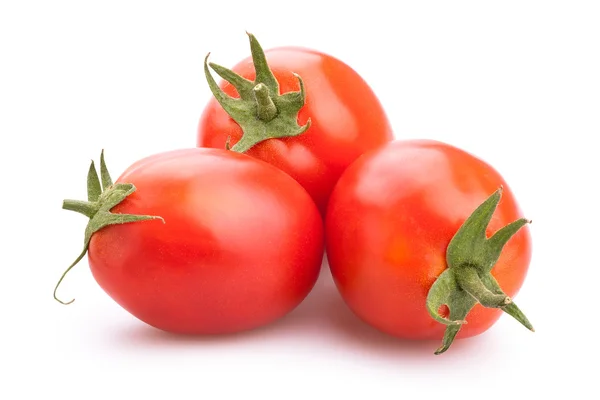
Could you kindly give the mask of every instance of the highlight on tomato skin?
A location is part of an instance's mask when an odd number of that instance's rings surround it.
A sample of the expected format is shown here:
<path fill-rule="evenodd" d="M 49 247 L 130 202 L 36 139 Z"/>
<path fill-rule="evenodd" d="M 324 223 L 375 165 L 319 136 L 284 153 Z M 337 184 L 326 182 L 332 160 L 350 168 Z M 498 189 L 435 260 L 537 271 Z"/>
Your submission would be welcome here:
<path fill-rule="evenodd" d="M 529 329 L 534 329 L 512 300 L 524 283 L 531 259 L 532 241 L 528 224 L 509 185 L 491 165 L 471 154 L 445 143 L 428 140 L 397 140 L 362 156 L 343 173 L 332 193 L 326 216 L 326 250 L 331 271 L 338 290 L 352 311 L 365 322 L 388 334 L 407 339 L 444 339 L 444 344 L 435 354 L 446 351 L 455 337 L 464 338 L 480 334 L 490 328 L 505 311 Z M 445 275 L 457 273 L 471 295 L 464 302 L 452 303 L 450 293 L 456 280 Z M 487 265 L 473 271 L 480 259 L 492 269 L 486 272 Z M 450 302 L 450 314 L 438 314 Z M 476 297 L 489 307 L 469 302 Z M 464 317 L 456 315 L 462 309 L 466 312 Z M 460 246 L 449 246 L 454 242 L 460 241 Z M 501 233 L 492 240 L 494 233 Z"/>
<path fill-rule="evenodd" d="M 202 111 L 198 127 L 197 146 L 202 147 L 224 148 L 229 139 L 233 151 L 239 151 L 272 164 L 289 174 L 308 191 L 323 215 L 332 189 L 343 171 L 359 156 L 392 140 L 394 136 L 386 112 L 376 95 L 363 78 L 347 64 L 332 56 L 316 50 L 290 46 L 274 48 L 264 51 L 254 36 L 249 34 L 252 56 L 242 60 L 230 69 L 205 60 L 205 74 L 214 95 Z M 213 72 L 224 79 L 217 85 L 212 76 Z"/>
<path fill-rule="evenodd" d="M 143 322 L 164 331 L 186 334 L 218 334 L 242 331 L 266 325 L 282 317 L 299 305 L 312 289 L 319 275 L 323 254 L 324 240 L 322 219 L 312 199 L 298 183 L 282 171 L 264 162 L 245 155 L 225 150 L 192 148 L 156 154 L 136 162 L 124 172 L 114 184 L 108 176 L 102 156 L 102 186 L 94 168 L 90 168 L 88 192 L 92 210 L 101 210 L 90 216 L 89 226 L 97 226 L 99 217 L 113 221 L 92 233 L 87 248 L 90 269 L 99 286 L 117 303 Z M 65 208 L 80 212 L 87 202 L 65 200 Z M 123 185 L 130 189 L 117 205 L 110 203 Z M 126 221 L 125 216 L 142 216 L 141 220 Z"/>

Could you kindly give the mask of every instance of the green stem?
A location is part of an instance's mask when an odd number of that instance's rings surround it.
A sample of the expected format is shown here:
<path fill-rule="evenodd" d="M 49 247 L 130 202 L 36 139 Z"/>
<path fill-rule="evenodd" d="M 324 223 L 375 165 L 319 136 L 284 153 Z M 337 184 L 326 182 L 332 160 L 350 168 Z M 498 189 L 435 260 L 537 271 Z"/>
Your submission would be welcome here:
<path fill-rule="evenodd" d="M 447 268 L 436 280 L 429 290 L 426 302 L 426 308 L 433 319 L 447 326 L 442 345 L 434 354 L 441 354 L 449 348 L 461 327 L 460 323 L 465 323 L 467 315 L 477 303 L 489 308 L 498 308 L 510 315 L 527 328 L 533 331 L 533 327 L 523 313 L 503 291 L 491 273 L 492 268 L 498 260 L 505 245 L 517 232 L 532 221 L 521 218 L 498 230 L 491 238 L 487 238 L 486 231 L 502 195 L 502 186 L 490 196 L 466 219 L 449 243 L 446 254 Z M 449 318 L 444 318 L 438 311 L 443 304 L 450 309 Z"/>
<path fill-rule="evenodd" d="M 98 210 L 98 208 L 94 203 L 85 201 L 67 199 L 63 201 L 63 209 L 77 212 L 91 218 L 95 215 Z"/>
<path fill-rule="evenodd" d="M 104 152 L 102 152 L 100 161 L 101 165 L 100 169 L 101 171 L 102 183 L 101 183 L 93 161 L 88 172 L 87 184 L 88 188 L 88 197 L 89 201 L 81 201 L 68 199 L 63 201 L 63 209 L 77 212 L 87 216 L 90 219 L 85 229 L 83 250 L 76 259 L 62 274 L 54 289 L 54 299 L 65 305 L 73 303 L 74 299 L 67 302 L 60 300 L 57 296 L 57 291 L 60 285 L 70 270 L 81 261 L 87 252 L 92 235 L 96 232 L 109 225 L 129 223 L 154 219 L 162 219 L 161 217 L 144 215 L 120 214 L 114 214 L 110 212 L 112 208 L 123 201 L 136 190 L 135 185 L 128 183 L 119 183 L 113 184 L 104 160 Z"/>
<path fill-rule="evenodd" d="M 467 265 L 457 268 L 454 272 L 457 282 L 461 288 L 468 293 L 483 306 L 493 308 L 497 308 L 505 306 L 511 302 L 511 299 L 507 296 L 503 294 L 498 294 L 494 293 L 487 288 L 482 281 L 475 267 Z"/>
<path fill-rule="evenodd" d="M 204 63 L 204 73 L 209 87 L 215 98 L 231 118 L 239 125 L 243 132 L 242 138 L 230 150 L 243 153 L 257 144 L 269 139 L 277 139 L 298 136 L 310 128 L 310 117 L 302 127 L 298 123 L 298 115 L 305 103 L 306 97 L 304 84 L 300 76 L 294 74 L 299 84 L 300 90 L 296 92 L 288 92 L 280 94 L 279 84 L 267 63 L 265 53 L 253 34 L 248 34 L 255 72 L 255 80 L 251 81 L 229 69 L 214 63 L 209 63 L 207 54 Z M 237 91 L 239 98 L 231 97 L 221 89 L 211 74 L 210 69 L 232 85 Z"/>
<path fill-rule="evenodd" d="M 254 87 L 254 95 L 256 100 L 257 112 L 258 118 L 266 122 L 270 121 L 276 116 L 277 112 L 277 108 L 272 100 L 270 96 L 269 89 L 265 84 L 260 83 Z"/>

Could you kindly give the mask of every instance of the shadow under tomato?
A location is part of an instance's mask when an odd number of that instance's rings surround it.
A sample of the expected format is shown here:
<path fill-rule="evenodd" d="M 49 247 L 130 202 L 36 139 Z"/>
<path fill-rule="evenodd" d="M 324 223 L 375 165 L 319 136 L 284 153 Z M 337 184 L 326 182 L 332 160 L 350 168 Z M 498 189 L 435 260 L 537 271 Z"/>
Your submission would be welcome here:
<path fill-rule="evenodd" d="M 288 331 L 292 334 L 296 334 L 314 337 L 319 340 L 326 338 L 337 343 L 342 342 L 352 352 L 369 353 L 379 357 L 396 359 L 429 356 L 440 346 L 441 341 L 433 340 L 411 340 L 398 338 L 382 332 L 369 325 L 356 316 L 344 302 L 335 285 L 326 262 L 319 279 L 312 292 L 298 308 L 282 319 L 271 325 L 276 331 Z M 477 336 L 464 340 L 458 339 L 453 344 L 451 352 L 459 356 L 479 350 L 481 342 L 487 340 L 482 336 Z M 444 358 L 450 358 L 447 352 Z"/>
<path fill-rule="evenodd" d="M 434 357 L 433 352 L 440 345 L 440 341 L 429 340 L 423 341 L 400 339 L 379 331 L 359 319 L 346 305 L 337 290 L 325 261 L 318 281 L 314 288 L 304 301 L 292 312 L 275 322 L 252 330 L 229 334 L 213 335 L 184 335 L 168 333 L 149 326 L 139 321 L 116 332 L 114 337 L 120 344 L 137 346 L 168 347 L 214 345 L 224 346 L 264 342 L 297 336 L 310 341 L 332 343 L 337 348 L 347 348 L 349 353 L 369 354 L 370 358 L 377 358 L 390 360 L 413 359 L 452 359 L 479 351 L 485 338 L 481 336 L 474 337 L 467 340 L 457 340 L 453 345 L 451 351 L 442 356 Z"/>

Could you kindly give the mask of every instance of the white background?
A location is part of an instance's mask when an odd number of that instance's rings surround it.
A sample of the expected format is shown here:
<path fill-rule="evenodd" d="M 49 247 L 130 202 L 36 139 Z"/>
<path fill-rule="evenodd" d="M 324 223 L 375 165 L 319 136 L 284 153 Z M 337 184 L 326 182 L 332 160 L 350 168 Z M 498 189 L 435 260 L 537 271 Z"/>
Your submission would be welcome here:
<path fill-rule="evenodd" d="M 0 305 L 0 398 L 113 399 L 219 399 L 367 398 L 371 399 L 428 398 L 521 398 L 554 394 L 587 399 L 596 392 L 598 349 L 598 209 L 600 110 L 600 14 L 597 1 L 345 2 L 303 0 L 298 2 L 222 1 L 169 2 L 89 1 L 12 1 L 0 4 L 0 170 L 2 186 Z M 78 298 L 72 306 L 62 307 L 51 298 L 57 277 L 79 252 L 86 220 L 82 216 L 60 209 L 63 198 L 84 198 L 87 165 L 104 147 L 114 177 L 138 158 L 164 150 L 194 146 L 197 120 L 210 95 L 202 73 L 202 57 L 211 50 L 214 62 L 230 66 L 249 54 L 245 29 L 255 33 L 265 48 L 295 44 L 325 51 L 349 63 L 370 83 L 386 108 L 398 138 L 431 138 L 450 142 L 480 156 L 496 167 L 512 186 L 527 216 L 533 220 L 534 256 L 526 282 L 516 299 L 537 329 L 532 334 L 506 316 L 482 336 L 457 342 L 441 357 L 432 354 L 438 342 L 405 342 L 380 334 L 357 320 L 347 309 L 334 290 L 326 267 L 316 289 L 298 309 L 277 323 L 251 333 L 215 339 L 179 339 L 153 330 L 120 309 L 95 283 L 84 260 L 66 279 L 60 295 Z"/>

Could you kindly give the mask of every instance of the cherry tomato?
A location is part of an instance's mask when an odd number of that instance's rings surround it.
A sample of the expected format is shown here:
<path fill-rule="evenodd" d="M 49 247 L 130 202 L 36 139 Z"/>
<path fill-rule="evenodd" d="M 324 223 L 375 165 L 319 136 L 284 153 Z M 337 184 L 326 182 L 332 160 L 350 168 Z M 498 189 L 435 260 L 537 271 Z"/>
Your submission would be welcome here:
<path fill-rule="evenodd" d="M 438 339 L 443 337 L 446 326 L 433 319 L 426 307 L 427 296 L 436 279 L 447 269 L 447 250 L 451 240 L 465 221 L 492 193 L 502 186 L 502 197 L 485 232 L 486 237 L 523 216 L 514 195 L 500 174 L 486 162 L 460 149 L 444 143 L 423 140 L 393 142 L 360 158 L 344 172 L 332 194 L 326 217 L 326 248 L 332 275 L 343 298 L 356 315 L 379 330 L 401 338 L 416 339 Z M 531 239 L 529 229 L 526 225 L 509 239 L 491 273 L 506 295 L 513 297 L 523 284 L 531 257 Z M 461 327 L 457 337 L 467 337 L 479 334 L 491 327 L 501 314 L 501 308 L 486 308 L 477 303 L 465 319 L 469 322 Z"/>
<path fill-rule="evenodd" d="M 115 301 L 132 314 L 148 324 L 165 331 L 189 334 L 214 334 L 241 331 L 264 325 L 288 313 L 304 299 L 312 288 L 319 274 L 324 245 L 322 219 L 314 203 L 304 189 L 288 175 L 268 164 L 245 155 L 224 150 L 191 148 L 154 155 L 136 162 L 122 174 L 115 184 L 131 183 L 137 189 L 111 210 L 116 216 L 141 214 L 159 216 L 165 221 L 151 220 L 106 226 L 91 236 L 88 252 L 89 265 L 96 281 Z M 99 199 L 107 198 L 106 191 Z"/>
<path fill-rule="evenodd" d="M 300 90 L 300 81 L 294 74 L 298 74 L 304 83 L 306 94 L 305 104 L 297 116 L 298 125 L 304 126 L 310 118 L 311 123 L 306 132 L 293 137 L 268 139 L 253 146 L 246 153 L 276 166 L 295 178 L 310 194 L 323 214 L 330 194 L 342 171 L 360 155 L 393 139 L 392 130 L 383 108 L 373 91 L 358 73 L 345 63 L 327 54 L 313 50 L 293 47 L 282 47 L 268 50 L 264 54 L 282 94 Z M 242 129 L 213 97 L 204 109 L 199 124 L 197 145 L 203 147 L 224 148 L 229 137 L 232 146 L 242 138 Z M 243 77 L 253 81 L 256 77 L 252 58 L 246 58 L 231 69 Z M 240 97 L 233 85 L 224 81 L 219 86 L 229 96 Z M 251 42 L 256 39 L 250 35 Z"/>

